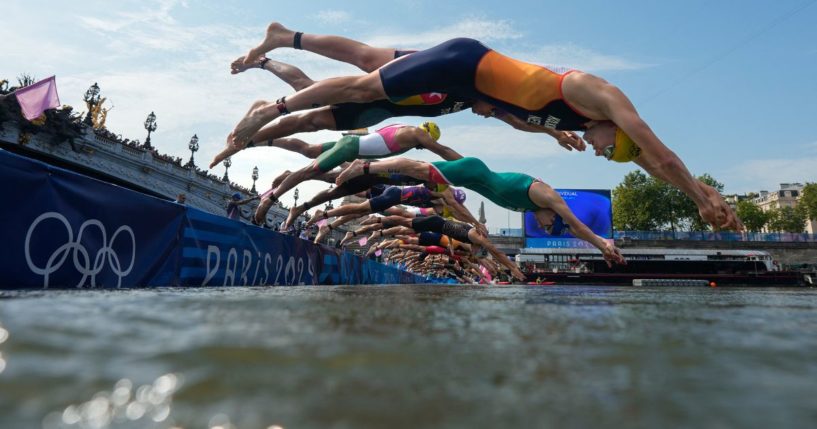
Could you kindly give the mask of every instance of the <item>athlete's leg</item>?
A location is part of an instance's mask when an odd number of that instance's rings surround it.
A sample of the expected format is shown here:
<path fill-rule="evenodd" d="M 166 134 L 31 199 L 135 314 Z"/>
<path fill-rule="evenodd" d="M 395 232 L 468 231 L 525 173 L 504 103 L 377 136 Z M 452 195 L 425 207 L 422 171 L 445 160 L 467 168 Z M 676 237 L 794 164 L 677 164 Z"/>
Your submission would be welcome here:
<path fill-rule="evenodd" d="M 320 170 L 316 168 L 316 164 L 314 160 L 312 163 L 290 174 L 275 188 L 271 194 L 271 197 L 275 199 L 279 198 L 288 191 L 304 181 L 310 180 L 322 174 Z"/>
<path fill-rule="evenodd" d="M 344 224 L 359 217 L 357 214 L 343 216 L 330 223 L 320 226 L 319 231 L 315 238 L 314 243 L 319 243 L 326 234 Z M 341 246 L 343 243 L 341 241 Z"/>
<path fill-rule="evenodd" d="M 244 62 L 249 62 L 255 60 L 271 50 L 280 47 L 293 47 L 309 51 L 333 59 L 354 65 L 369 73 L 395 58 L 395 50 L 391 48 L 377 48 L 344 37 L 328 35 L 300 34 L 298 42 L 300 46 L 295 45 L 295 32 L 288 29 L 279 23 L 274 22 L 268 26 L 264 41 L 255 48 L 249 51 Z"/>
<path fill-rule="evenodd" d="M 302 140 L 294 138 L 280 138 L 268 141 L 268 146 L 275 147 L 298 153 L 308 158 L 313 159 L 317 158 L 323 151 L 323 144 L 310 144 Z"/>
<path fill-rule="evenodd" d="M 237 74 L 245 71 L 251 68 L 258 68 L 263 64 L 264 69 L 274 74 L 297 91 L 313 84 L 315 81 L 310 78 L 300 69 L 292 65 L 270 59 L 261 60 L 260 58 L 248 64 L 244 64 L 244 57 L 240 57 L 231 63 L 231 74 Z"/>
<path fill-rule="evenodd" d="M 268 146 L 279 147 L 289 150 L 293 149 L 280 143 L 282 138 L 298 133 L 322 130 L 336 130 L 335 119 L 330 106 L 323 108 L 283 117 L 259 130 L 251 139 L 252 145 L 247 147 L 239 147 L 231 144 L 231 137 L 228 137 L 225 149 L 215 156 L 209 167 L 212 168 L 226 158 L 244 149 L 251 147 L 264 147 Z M 298 150 L 294 150 L 309 157 L 314 158 Z"/>
<path fill-rule="evenodd" d="M 286 170 L 274 179 L 271 185 L 271 189 L 277 188 L 292 172 L 290 170 Z"/>
<path fill-rule="evenodd" d="M 289 214 L 284 224 L 287 227 L 298 217 L 311 208 L 323 203 L 349 195 L 350 191 L 343 187 L 334 187 L 319 192 L 313 198 L 299 206 L 293 206 L 290 210 Z M 331 175 L 334 173 L 327 173 L 327 175 Z"/>
<path fill-rule="evenodd" d="M 521 281 L 525 281 L 526 278 L 517 265 L 510 260 L 505 253 L 498 250 L 488 238 L 481 235 L 475 228 L 471 228 L 468 232 L 468 238 L 472 244 L 472 251 L 476 254 L 479 250 L 480 247 L 484 247 L 491 255 L 497 261 L 509 269 L 514 277 Z"/>
<path fill-rule="evenodd" d="M 326 79 L 286 97 L 285 102 L 274 102 L 258 101 L 253 104 L 247 113 L 236 126 L 232 133 L 231 140 L 235 146 L 244 146 L 262 126 L 287 112 L 292 112 L 346 102 L 365 103 L 387 98 L 379 73 L 376 71 L 363 76 L 349 76 Z"/>
<path fill-rule="evenodd" d="M 422 161 L 418 161 L 400 157 L 396 157 L 374 162 L 370 162 L 360 159 L 353 161 L 351 165 L 339 174 L 335 182 L 339 185 L 354 177 L 365 174 L 365 163 L 369 163 L 368 172 L 371 174 L 383 173 L 402 174 L 421 180 L 429 180 L 429 171 L 430 163 Z"/>
<path fill-rule="evenodd" d="M 344 238 L 341 243 L 342 245 L 356 237 L 361 236 L 365 234 L 370 231 L 378 230 L 383 228 L 383 224 L 377 223 L 375 224 L 370 224 L 362 226 L 356 230 L 347 232 Z"/>
<path fill-rule="evenodd" d="M 276 186 L 262 195 L 261 200 L 256 210 L 255 217 L 255 223 L 261 223 L 274 202 L 289 190 L 304 181 L 310 180 L 321 175 L 321 172 L 315 168 L 315 161 L 294 172 L 289 173 L 284 178 L 284 173 L 278 177 L 284 179 Z"/>
<path fill-rule="evenodd" d="M 414 230 L 410 228 L 410 224 L 411 224 L 409 219 L 406 219 L 399 221 L 400 225 L 398 225 L 378 231 L 373 232 L 369 239 L 374 239 L 380 237 L 388 237 L 398 235 L 405 235 L 414 233 Z"/>
<path fill-rule="evenodd" d="M 337 216 L 341 216 L 354 214 L 358 217 L 371 213 L 371 206 L 368 200 L 363 202 L 352 204 L 346 204 L 325 212 L 322 210 L 317 210 L 310 220 L 307 222 L 307 226 L 311 225 L 321 220 Z"/>

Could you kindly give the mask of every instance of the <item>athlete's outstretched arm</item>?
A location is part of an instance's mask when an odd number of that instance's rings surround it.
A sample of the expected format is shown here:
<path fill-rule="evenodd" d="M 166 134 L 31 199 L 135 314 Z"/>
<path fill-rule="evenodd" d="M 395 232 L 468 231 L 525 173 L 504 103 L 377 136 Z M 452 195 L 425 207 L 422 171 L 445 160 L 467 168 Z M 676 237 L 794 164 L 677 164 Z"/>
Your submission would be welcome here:
<path fill-rule="evenodd" d="M 696 203 L 702 218 L 716 229 L 722 228 L 743 230 L 743 226 L 733 210 L 717 192 L 712 192 L 701 184 L 689 171 L 683 161 L 658 138 L 637 112 L 630 100 L 616 87 L 610 84 L 601 86 L 600 96 L 602 101 L 599 110 L 634 141 L 642 151 L 635 162 L 652 175 L 678 188 Z"/>
<path fill-rule="evenodd" d="M 432 138 L 428 133 L 421 129 L 416 127 L 412 127 L 411 130 L 412 137 L 418 141 L 421 146 L 436 154 L 442 158 L 449 161 L 456 160 L 462 158 L 461 154 L 449 147 L 441 144 Z"/>
<path fill-rule="evenodd" d="M 456 200 L 450 187 L 441 192 L 432 192 L 432 195 L 436 197 L 441 197 L 444 201 L 446 205 L 452 208 L 454 217 L 459 220 L 474 225 L 482 235 L 488 236 L 488 232 L 485 226 L 479 222 L 467 208 Z"/>
<path fill-rule="evenodd" d="M 494 116 L 500 120 L 510 125 L 515 129 L 527 132 L 540 133 L 544 133 L 549 135 L 555 139 L 560 145 L 566 149 L 571 151 L 575 149 L 579 151 L 583 151 L 587 148 L 585 142 L 574 132 L 557 130 L 538 125 L 528 123 L 512 115 L 505 113 L 500 113 Z"/>
<path fill-rule="evenodd" d="M 586 241 L 601 251 L 609 267 L 614 263 L 627 264 L 623 256 L 617 247 L 596 234 L 588 227 L 578 219 L 558 192 L 548 185 L 542 182 L 534 182 L 528 192 L 532 202 L 541 208 L 551 210 L 562 217 L 563 221 L 570 227 L 570 232 L 576 237 Z"/>
<path fill-rule="evenodd" d="M 474 229 L 470 229 L 468 233 L 469 240 L 471 240 L 474 245 L 483 247 L 498 261 L 503 265 L 510 269 L 511 272 L 514 277 L 521 281 L 525 281 L 526 277 L 515 263 L 511 262 L 505 253 L 498 250 L 488 238 L 481 235 Z M 472 246 L 472 250 L 476 253 L 476 249 Z"/>

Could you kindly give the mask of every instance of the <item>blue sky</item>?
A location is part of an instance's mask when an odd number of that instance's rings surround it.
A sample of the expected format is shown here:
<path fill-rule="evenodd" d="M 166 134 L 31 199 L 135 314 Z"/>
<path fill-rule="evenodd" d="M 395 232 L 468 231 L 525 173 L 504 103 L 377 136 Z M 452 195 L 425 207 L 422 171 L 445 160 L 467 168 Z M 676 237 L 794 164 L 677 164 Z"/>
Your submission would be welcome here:
<path fill-rule="evenodd" d="M 84 1 L 64 2 L 11 0 L 3 2 L 4 22 L 0 34 L 4 46 L 0 67 L 0 78 L 12 79 L 24 72 L 41 78 L 56 74 L 62 102 L 84 111 L 81 95 L 95 81 L 109 101 L 108 129 L 127 137 L 145 139 L 142 124 L 149 111 L 156 111 L 159 127 L 152 140 L 160 151 L 187 159 L 187 142 L 194 132 L 201 140 L 196 163 L 204 166 L 221 147 L 227 134 L 255 99 L 275 99 L 292 91 L 269 73 L 253 70 L 237 76 L 229 75 L 229 63 L 261 39 L 265 26 L 274 19 L 298 31 L 341 35 L 379 46 L 423 48 L 456 36 L 475 37 L 501 52 L 535 63 L 567 65 L 596 74 L 621 87 L 664 143 L 680 155 L 694 175 L 708 173 L 725 184 L 727 194 L 776 189 L 781 182 L 817 182 L 817 7 L 815 0 L 658 2 L 654 1 L 508 2 L 410 0 L 277 2 L 265 1 Z M 570 153 L 558 147 L 548 136 L 521 133 L 499 122 L 464 112 L 438 119 L 445 143 L 467 156 L 481 157 L 496 171 L 523 171 L 561 188 L 613 188 L 636 166 L 610 163 L 589 153 Z M 255 149 L 233 156 L 232 180 L 251 186 L 250 171 L 256 164 L 261 171 L 260 188 L 284 169 L 307 164 L 305 157 L 274 149 Z M 303 52 L 283 48 L 272 52 L 269 57 L 294 64 L 314 78 L 360 73 L 355 68 Z M 507 227 L 509 217 L 505 211 L 487 202 L 489 228 Z M 300 135 L 306 142 L 317 143 L 336 139 L 338 133 L 320 132 Z M 325 187 L 317 181 L 300 186 L 301 199 Z M 470 192 L 467 205 L 475 212 L 483 198 Z M 510 226 L 519 226 L 519 216 L 511 215 Z M 430 160 L 427 154 L 417 153 L 416 158 Z M 289 205 L 291 194 L 281 199 Z M 221 165 L 213 170 L 221 176 Z"/>

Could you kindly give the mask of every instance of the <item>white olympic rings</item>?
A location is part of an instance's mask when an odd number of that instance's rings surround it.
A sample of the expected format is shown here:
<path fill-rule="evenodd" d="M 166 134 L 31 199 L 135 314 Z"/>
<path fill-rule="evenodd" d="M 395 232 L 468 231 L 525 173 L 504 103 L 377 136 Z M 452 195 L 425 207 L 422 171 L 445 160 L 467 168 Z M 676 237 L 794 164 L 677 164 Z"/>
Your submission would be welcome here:
<path fill-rule="evenodd" d="M 75 241 L 71 225 L 67 219 L 61 214 L 56 212 L 46 212 L 35 219 L 27 231 L 25 242 L 25 255 L 29 269 L 36 274 L 44 276 L 43 288 L 48 288 L 50 275 L 60 269 L 67 259 L 70 253 L 73 253 L 74 268 L 83 276 L 75 287 L 82 287 L 90 275 L 92 287 L 96 287 L 96 276 L 106 267 L 106 256 L 112 272 L 118 277 L 117 287 L 121 287 L 122 279 L 130 274 L 135 264 L 136 254 L 136 242 L 133 230 L 127 225 L 120 226 L 111 237 L 110 244 L 107 240 L 107 232 L 103 223 L 95 219 L 88 219 L 80 226 Z M 68 242 L 56 249 L 48 259 L 44 267 L 38 267 L 31 259 L 31 238 L 34 231 L 39 224 L 48 219 L 56 219 L 64 225 L 68 235 Z M 131 260 L 128 268 L 123 270 L 119 257 L 112 248 L 117 237 L 123 232 L 129 234 L 131 239 Z M 101 244 L 92 261 L 88 250 L 82 243 L 83 233 L 91 226 L 97 227 L 101 234 Z"/>

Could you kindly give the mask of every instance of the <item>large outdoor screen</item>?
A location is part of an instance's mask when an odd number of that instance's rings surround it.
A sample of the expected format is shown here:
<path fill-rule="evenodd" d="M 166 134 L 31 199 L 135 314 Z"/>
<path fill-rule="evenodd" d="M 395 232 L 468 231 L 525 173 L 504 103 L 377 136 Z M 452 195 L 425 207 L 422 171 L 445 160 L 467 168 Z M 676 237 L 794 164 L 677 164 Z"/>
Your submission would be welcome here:
<path fill-rule="evenodd" d="M 612 213 L 611 194 L 610 190 L 556 189 L 577 217 L 595 233 L 605 239 L 612 239 Z M 561 231 L 553 231 L 553 235 L 549 234 L 543 229 L 539 227 L 532 212 L 526 212 L 524 218 L 524 224 L 526 247 L 551 248 L 581 248 L 592 247 L 590 244 L 574 237 L 570 232 L 570 228 L 566 228 Z"/>

